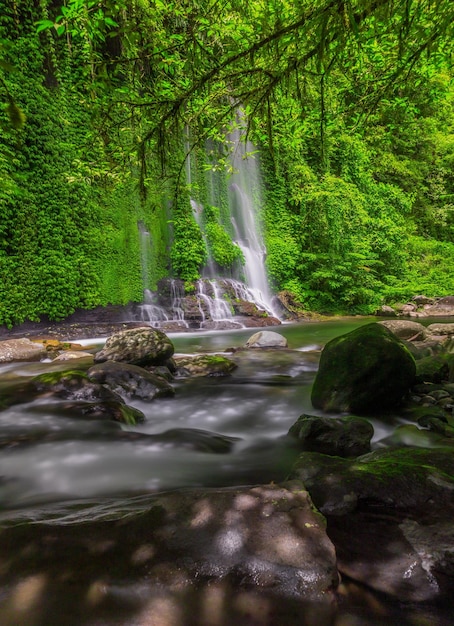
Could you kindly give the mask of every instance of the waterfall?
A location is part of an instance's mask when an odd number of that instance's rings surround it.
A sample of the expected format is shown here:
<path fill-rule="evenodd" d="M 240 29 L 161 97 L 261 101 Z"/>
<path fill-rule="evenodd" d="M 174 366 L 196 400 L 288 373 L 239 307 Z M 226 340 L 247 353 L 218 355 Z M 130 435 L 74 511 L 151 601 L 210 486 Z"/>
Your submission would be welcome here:
<path fill-rule="evenodd" d="M 272 304 L 272 296 L 269 288 L 265 265 L 266 250 L 262 236 L 260 213 L 263 202 L 261 192 L 262 184 L 258 162 L 255 157 L 256 151 L 252 143 L 246 140 L 241 116 L 239 116 L 240 128 L 230 134 L 230 141 L 232 145 L 231 164 L 233 172 L 228 189 L 228 197 L 232 224 L 234 229 L 236 242 L 242 250 L 245 261 L 244 269 L 246 288 L 244 294 L 261 308 L 265 309 L 269 314 L 277 317 Z"/>
<path fill-rule="evenodd" d="M 154 294 L 150 290 L 149 261 L 151 254 L 151 239 L 150 234 L 143 221 L 139 220 L 137 225 L 139 233 L 140 253 L 143 294 L 143 301 L 139 308 L 139 315 L 141 320 L 146 321 L 154 325 L 159 325 L 159 323 L 168 319 L 165 309 L 157 305 Z"/>
<path fill-rule="evenodd" d="M 189 130 L 184 131 L 184 148 L 186 156 L 185 171 L 192 214 L 207 244 L 206 226 L 213 223 L 220 227 L 242 251 L 244 262 L 241 268 L 238 261 L 225 269 L 220 267 L 209 253 L 207 262 L 201 273 L 203 278 L 195 283 L 195 292 L 185 293 L 185 287 L 182 281 L 169 279 L 156 294 L 148 293 L 147 252 L 150 248 L 150 235 L 139 225 L 142 250 L 142 270 L 145 296 L 142 308 L 142 320 L 171 328 L 172 324 L 189 327 L 211 328 L 213 324 L 228 327 L 241 325 L 246 316 L 265 318 L 263 311 L 273 318 L 279 317 L 273 307 L 265 266 L 266 251 L 262 235 L 260 214 L 263 204 L 259 164 L 255 148 L 245 137 L 245 124 L 240 113 L 237 118 L 237 128 L 228 135 L 227 142 L 230 154 L 226 170 L 221 169 L 216 159 L 206 171 L 197 166 L 196 152 L 191 152 Z M 215 143 L 206 145 L 206 158 L 216 157 L 218 147 Z M 240 321 L 232 319 L 235 314 L 240 317 Z"/>
<path fill-rule="evenodd" d="M 222 321 L 227 321 L 232 319 L 233 315 L 232 311 L 228 303 L 222 298 L 222 293 L 216 280 L 201 280 L 197 281 L 197 298 L 202 317 L 203 317 L 201 327 L 206 322 L 204 309 L 206 309 L 211 320 L 215 322 Z"/>

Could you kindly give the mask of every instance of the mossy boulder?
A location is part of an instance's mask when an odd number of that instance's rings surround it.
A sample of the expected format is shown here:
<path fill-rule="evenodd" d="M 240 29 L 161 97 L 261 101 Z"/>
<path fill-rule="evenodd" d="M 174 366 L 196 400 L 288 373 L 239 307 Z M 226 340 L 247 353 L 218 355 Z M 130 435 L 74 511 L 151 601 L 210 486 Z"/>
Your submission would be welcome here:
<path fill-rule="evenodd" d="M 417 371 L 416 382 L 421 383 L 427 382 L 438 383 L 449 380 L 450 372 L 450 367 L 448 355 L 438 355 L 436 356 L 431 356 L 420 359 L 416 362 Z M 454 365 L 454 359 L 452 359 L 453 363 Z"/>
<path fill-rule="evenodd" d="M 50 372 L 33 377 L 29 382 L 27 388 L 28 396 L 45 397 L 49 400 L 51 406 L 55 404 L 61 414 L 67 416 L 101 420 L 110 419 L 132 425 L 144 421 L 144 416 L 142 412 L 125 404 L 121 396 L 103 384 L 90 380 L 86 373 L 78 370 Z M 63 400 L 63 404 L 59 407 Z"/>
<path fill-rule="evenodd" d="M 369 414 L 388 409 L 399 404 L 407 393 L 415 379 L 416 369 L 415 360 L 406 346 L 385 327 L 378 323 L 371 323 L 361 327 L 351 332 L 336 338 L 329 342 L 322 351 L 319 368 L 313 386 L 311 398 L 314 407 L 329 411 L 342 411 Z"/>
<path fill-rule="evenodd" d="M 193 357 L 176 357 L 175 360 L 177 367 L 178 374 L 181 376 L 206 377 L 220 377 L 229 376 L 237 366 L 233 361 L 225 357 L 218 355 L 198 355 Z"/>
<path fill-rule="evenodd" d="M 451 599 L 454 592 L 454 526 L 452 522 L 454 511 L 454 455 L 451 447 L 428 450 L 421 448 L 405 447 L 397 449 L 378 450 L 353 460 L 343 459 L 311 452 L 301 454 L 290 478 L 303 481 L 316 507 L 326 516 L 328 534 L 335 546 L 340 572 L 350 578 L 402 601 L 430 601 L 442 598 Z"/>

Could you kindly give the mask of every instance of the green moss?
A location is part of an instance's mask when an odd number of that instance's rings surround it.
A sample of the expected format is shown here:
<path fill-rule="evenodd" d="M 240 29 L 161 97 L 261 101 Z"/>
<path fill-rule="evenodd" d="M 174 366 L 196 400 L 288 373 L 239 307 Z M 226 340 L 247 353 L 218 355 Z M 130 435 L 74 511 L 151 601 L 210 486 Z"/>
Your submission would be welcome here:
<path fill-rule="evenodd" d="M 34 377 L 31 379 L 31 383 L 35 385 L 42 385 L 51 386 L 63 381 L 76 380 L 89 382 L 89 378 L 85 372 L 78 370 L 64 370 L 66 371 L 47 372 Z"/>

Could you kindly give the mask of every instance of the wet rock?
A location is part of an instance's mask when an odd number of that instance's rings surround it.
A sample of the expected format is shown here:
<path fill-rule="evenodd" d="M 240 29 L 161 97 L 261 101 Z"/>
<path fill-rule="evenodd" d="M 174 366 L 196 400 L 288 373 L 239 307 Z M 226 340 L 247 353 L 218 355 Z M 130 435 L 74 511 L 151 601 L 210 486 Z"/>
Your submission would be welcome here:
<path fill-rule="evenodd" d="M 244 327 L 249 328 L 260 328 L 272 326 L 277 326 L 281 324 L 280 320 L 274 317 L 270 316 L 261 316 L 257 317 L 238 317 L 236 318 Z"/>
<path fill-rule="evenodd" d="M 62 372 L 58 371 L 44 374 L 34 377 L 27 383 L 27 395 L 29 400 L 33 397 L 45 398 L 54 403 L 62 400 L 66 401 L 63 414 L 73 417 L 81 417 L 93 419 L 111 419 L 132 425 L 144 421 L 143 413 L 126 405 L 120 395 L 109 389 L 104 385 L 92 382 L 84 371 L 71 370 Z"/>
<path fill-rule="evenodd" d="M 30 380 L 29 385 L 31 391 L 37 397 L 45 397 L 88 402 L 97 401 L 117 401 L 122 399 L 119 396 L 104 386 L 90 381 L 86 373 L 82 371 L 74 370 L 68 370 L 64 371 L 48 372 L 34 377 Z"/>
<path fill-rule="evenodd" d="M 434 324 L 430 324 L 427 328 L 428 332 L 433 335 L 454 335 L 454 323 L 444 323 L 442 324 L 436 323 Z"/>
<path fill-rule="evenodd" d="M 378 450 L 352 461 L 309 452 L 301 454 L 291 476 L 304 482 L 315 504 L 328 519 L 328 533 L 336 547 L 340 571 L 360 582 L 402 600 L 423 601 L 450 596 L 454 591 L 454 529 L 452 522 L 454 511 L 454 455 L 451 448 L 428 449 L 408 447 L 404 448 Z"/>
<path fill-rule="evenodd" d="M 279 598 L 323 600 L 339 583 L 334 548 L 326 534 L 324 517 L 314 511 L 310 498 L 300 482 L 285 486 L 272 485 L 218 489 L 189 489 L 160 495 L 147 499 L 147 507 L 135 513 L 127 508 L 114 515 L 95 509 L 100 519 L 93 521 L 93 513 L 69 515 L 62 525 L 56 521 L 17 525 L 3 529 L 0 535 L 0 583 L 3 602 L 18 597 L 19 586 L 24 579 L 46 582 L 36 593 L 45 595 L 47 615 L 54 614 L 63 597 L 68 605 L 86 605 L 87 599 L 94 595 L 96 584 L 103 588 L 103 602 L 118 610 L 119 593 L 124 595 L 124 581 L 131 581 L 143 591 L 142 596 L 148 598 L 158 591 L 184 589 L 188 593 L 193 586 L 210 582 L 211 586 L 224 581 L 229 583 L 236 594 L 253 589 L 255 593 L 268 592 Z M 50 576 L 49 567 L 57 569 Z"/>
<path fill-rule="evenodd" d="M 220 377 L 229 376 L 237 366 L 233 361 L 225 357 L 218 355 L 198 355 L 193 357 L 175 357 L 178 374 L 181 376 L 206 377 Z"/>
<path fill-rule="evenodd" d="M 432 305 L 435 303 L 435 299 L 421 294 L 422 295 L 415 295 L 412 299 L 413 303 L 414 301 L 418 307 L 426 305 Z"/>
<path fill-rule="evenodd" d="M 416 370 L 414 358 L 408 350 L 386 327 L 379 323 L 372 323 L 361 327 L 351 332 L 336 338 L 329 342 L 322 351 L 319 369 L 313 386 L 311 398 L 314 407 L 329 411 L 346 411 L 359 414 L 372 413 L 398 405 L 409 390 L 414 381 Z"/>
<path fill-rule="evenodd" d="M 145 422 L 145 415 L 139 410 L 119 401 L 111 400 L 100 402 L 69 402 L 61 403 L 57 402 L 42 408 L 38 407 L 37 410 L 47 414 L 52 413 L 61 416 L 78 419 L 119 422 L 131 426 Z"/>
<path fill-rule="evenodd" d="M 356 457 L 370 452 L 370 441 L 374 433 L 373 427 L 369 421 L 361 417 L 351 416 L 339 418 L 322 417 L 307 415 L 302 415 L 290 429 L 288 434 L 297 439 L 302 450 L 318 452 L 329 455 L 344 457 Z"/>
<path fill-rule="evenodd" d="M 114 361 L 107 361 L 102 363 L 98 363 L 88 370 L 87 375 L 90 380 L 100 384 L 106 385 L 112 390 L 122 396 L 150 401 L 157 398 L 174 396 L 175 392 L 173 388 L 167 380 L 138 366 Z"/>
<path fill-rule="evenodd" d="M 17 338 L 0 341 L 0 363 L 20 361 L 40 361 L 48 356 L 44 344 L 40 342 L 34 342 L 27 338 Z"/>
<path fill-rule="evenodd" d="M 382 305 L 375 313 L 376 316 L 381 316 L 396 317 L 397 313 L 395 309 L 387 305 Z"/>
<path fill-rule="evenodd" d="M 114 361 L 119 361 L 141 366 L 150 365 L 165 365 L 167 360 L 171 358 L 174 352 L 174 346 L 168 337 L 160 330 L 148 327 L 141 327 L 118 332 L 110 336 L 107 340 L 103 349 L 95 355 L 95 362 Z"/>
<path fill-rule="evenodd" d="M 199 452 L 222 454 L 230 452 L 234 444 L 241 440 L 236 437 L 232 437 L 200 429 L 176 428 L 158 434 L 149 436 L 156 442 L 164 444 L 169 447 L 181 448 L 193 450 Z"/>
<path fill-rule="evenodd" d="M 53 362 L 75 360 L 79 359 L 83 361 L 84 364 L 92 363 L 94 359 L 93 354 L 83 351 L 76 351 L 66 350 L 53 359 Z"/>
<path fill-rule="evenodd" d="M 428 330 L 421 323 L 404 320 L 385 320 L 378 323 L 384 326 L 400 339 L 411 341 L 421 341 L 427 338 L 429 334 Z"/>
<path fill-rule="evenodd" d="M 286 338 L 278 333 L 270 331 L 261 331 L 256 333 L 249 338 L 245 344 L 247 348 L 288 348 L 288 343 Z"/>

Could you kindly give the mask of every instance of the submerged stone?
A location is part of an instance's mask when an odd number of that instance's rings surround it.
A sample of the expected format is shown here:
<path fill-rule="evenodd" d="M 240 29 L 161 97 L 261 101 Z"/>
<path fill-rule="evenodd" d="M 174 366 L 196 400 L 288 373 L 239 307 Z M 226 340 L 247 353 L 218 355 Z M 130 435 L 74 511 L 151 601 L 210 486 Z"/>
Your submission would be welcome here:
<path fill-rule="evenodd" d="M 309 601 L 331 604 L 338 579 L 334 547 L 327 536 L 324 518 L 314 510 L 310 499 L 300 482 L 285 486 L 269 485 L 220 489 L 187 489 L 148 498 L 145 503 L 123 502 L 118 503 L 118 512 L 111 512 L 101 502 L 84 512 L 83 504 L 69 511 L 69 515 L 58 513 L 63 523 L 51 515 L 49 521 L 15 524 L 0 532 L 0 590 L 3 610 L 12 616 L 9 624 L 32 623 L 38 606 L 46 606 L 46 615 L 61 616 L 63 604 L 65 614 L 78 615 L 77 623 L 98 623 L 99 610 L 123 611 L 122 624 L 140 623 L 155 624 L 262 624 L 301 624 L 301 602 Z M 194 609 L 196 619 L 187 623 L 184 598 L 193 593 L 195 597 Z M 298 619 L 279 613 L 279 606 L 294 601 Z M 155 621 L 163 602 L 176 609 L 163 621 Z M 310 625 L 327 625 L 333 623 L 325 615 L 326 607 Z M 28 591 L 33 599 L 32 603 L 16 602 Z M 91 610 L 91 619 L 80 620 L 81 612 Z M 258 619 L 251 620 L 251 610 L 258 611 Z"/>
<path fill-rule="evenodd" d="M 348 416 L 340 418 L 322 417 L 303 414 L 291 427 L 288 434 L 296 438 L 302 450 L 312 451 L 342 457 L 356 457 L 370 452 L 370 441 L 374 433 L 373 425 L 364 418 L 353 416 Z"/>
<path fill-rule="evenodd" d="M 236 442 L 241 440 L 237 437 L 232 437 L 201 429 L 183 428 L 174 428 L 158 434 L 149 436 L 156 442 L 164 444 L 167 447 L 172 447 L 193 450 L 199 452 L 225 454 L 230 452 Z"/>

